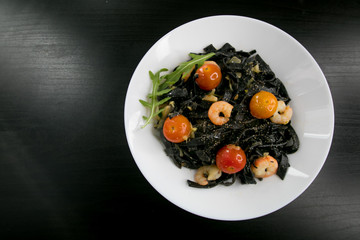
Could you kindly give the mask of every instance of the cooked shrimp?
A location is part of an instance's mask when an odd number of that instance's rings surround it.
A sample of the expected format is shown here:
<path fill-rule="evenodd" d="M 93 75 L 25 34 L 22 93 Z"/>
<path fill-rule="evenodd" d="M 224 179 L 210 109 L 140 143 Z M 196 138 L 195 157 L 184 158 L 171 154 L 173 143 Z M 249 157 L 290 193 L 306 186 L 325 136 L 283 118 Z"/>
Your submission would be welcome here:
<path fill-rule="evenodd" d="M 278 105 L 277 109 L 275 113 L 270 119 L 273 123 L 284 124 L 284 125 L 288 123 L 291 119 L 293 112 L 291 107 L 287 105 L 286 105 L 284 101 L 278 101 Z"/>
<path fill-rule="evenodd" d="M 208 184 L 208 180 L 210 181 L 218 179 L 221 175 L 222 172 L 221 171 L 216 165 L 209 165 L 207 166 L 203 166 L 198 169 L 195 175 L 195 182 L 199 184 L 204 186 Z"/>
<path fill-rule="evenodd" d="M 251 170 L 256 178 L 265 178 L 274 175 L 277 171 L 278 167 L 278 163 L 276 159 L 275 160 L 272 156 L 265 154 L 263 155 L 265 156 L 257 158 L 251 166 Z"/>
<path fill-rule="evenodd" d="M 232 105 L 224 101 L 216 101 L 218 102 L 214 102 L 210 107 L 208 111 L 208 116 L 212 123 L 216 125 L 222 125 L 229 121 L 233 107 Z"/>

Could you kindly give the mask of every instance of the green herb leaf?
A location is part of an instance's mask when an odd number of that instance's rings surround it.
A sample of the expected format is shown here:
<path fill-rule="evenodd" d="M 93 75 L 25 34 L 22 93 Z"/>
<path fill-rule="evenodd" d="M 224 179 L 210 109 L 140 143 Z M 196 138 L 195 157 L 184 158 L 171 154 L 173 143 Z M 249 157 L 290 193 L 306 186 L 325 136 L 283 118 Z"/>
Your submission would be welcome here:
<path fill-rule="evenodd" d="M 193 67 L 196 65 L 200 66 L 204 64 L 205 61 L 215 55 L 215 53 L 211 53 L 204 55 L 199 55 L 190 53 L 189 55 L 192 59 L 189 61 L 181 63 L 173 72 L 168 74 L 164 76 L 165 80 L 159 87 L 160 91 L 161 90 L 165 89 L 174 84 L 178 81 L 183 74 L 185 75 L 190 73 L 191 72 Z"/>
<path fill-rule="evenodd" d="M 181 63 L 173 72 L 160 76 L 162 72 L 168 71 L 168 69 L 163 68 L 154 74 L 149 70 L 149 75 L 153 85 L 152 88 L 152 92 L 148 96 L 148 101 L 140 99 L 140 103 L 145 107 L 150 109 L 150 113 L 149 116 L 142 116 L 146 123 L 141 127 L 143 128 L 149 124 L 153 118 L 157 116 L 165 109 L 160 106 L 170 100 L 172 98 L 168 97 L 164 98 L 158 101 L 158 97 L 163 95 L 171 91 L 171 86 L 173 85 L 184 75 L 190 74 L 194 66 L 196 65 L 200 66 L 204 64 L 205 61 L 215 55 L 215 53 L 211 53 L 204 55 L 199 55 L 190 53 L 189 55 L 192 59 L 186 62 Z"/>
<path fill-rule="evenodd" d="M 151 106 L 151 103 L 148 102 L 141 99 L 139 100 L 142 105 L 148 108 L 151 108 L 152 104 Z"/>
<path fill-rule="evenodd" d="M 157 96 L 161 96 L 171 91 L 172 90 L 170 87 L 169 89 L 165 89 L 157 92 L 156 95 Z M 151 92 L 149 95 L 148 93 L 148 97 L 151 98 L 152 96 Z"/>
<path fill-rule="evenodd" d="M 156 103 L 156 106 L 159 106 L 163 104 L 172 98 L 170 97 L 166 97 L 168 98 L 165 98 Z"/>
<path fill-rule="evenodd" d="M 153 84 L 152 89 L 150 96 L 148 96 L 149 100 L 145 101 L 141 99 L 139 101 L 142 105 L 150 109 L 150 113 L 148 117 L 144 116 L 143 117 L 146 121 L 144 125 L 141 127 L 143 128 L 149 124 L 153 118 L 157 116 L 161 111 L 159 111 L 159 107 L 158 106 L 165 102 L 169 100 L 171 98 L 166 98 L 158 102 L 157 100 L 158 92 L 158 88 L 163 78 L 161 77 L 160 76 L 161 72 L 169 71 L 165 67 L 154 74 L 150 71 L 149 72 L 150 79 L 151 79 Z"/>

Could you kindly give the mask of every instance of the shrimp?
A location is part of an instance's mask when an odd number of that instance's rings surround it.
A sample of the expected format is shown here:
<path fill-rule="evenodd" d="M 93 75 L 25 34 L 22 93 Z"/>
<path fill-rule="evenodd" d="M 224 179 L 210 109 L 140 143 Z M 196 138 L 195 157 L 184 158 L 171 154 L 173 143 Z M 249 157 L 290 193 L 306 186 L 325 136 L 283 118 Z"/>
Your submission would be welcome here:
<path fill-rule="evenodd" d="M 208 184 L 208 180 L 210 181 L 218 179 L 221 175 L 222 173 L 220 169 L 215 165 L 209 165 L 207 166 L 203 166 L 198 169 L 196 173 L 194 178 L 196 183 L 200 184 L 200 185 L 204 186 Z"/>
<path fill-rule="evenodd" d="M 229 121 L 233 107 L 232 105 L 224 101 L 216 101 L 218 102 L 214 102 L 210 107 L 208 111 L 208 116 L 212 123 L 216 125 L 222 125 Z"/>
<path fill-rule="evenodd" d="M 271 156 L 267 154 L 264 154 L 264 156 L 257 159 L 254 162 L 251 166 L 251 170 L 256 178 L 265 178 L 274 175 L 277 171 L 278 167 L 278 163 L 276 159 L 275 159 Z"/>
<path fill-rule="evenodd" d="M 273 123 L 284 124 L 284 125 L 288 123 L 291 119 L 293 112 L 292 108 L 290 106 L 286 105 L 284 101 L 278 101 L 278 105 L 277 109 L 275 113 L 270 119 Z"/>

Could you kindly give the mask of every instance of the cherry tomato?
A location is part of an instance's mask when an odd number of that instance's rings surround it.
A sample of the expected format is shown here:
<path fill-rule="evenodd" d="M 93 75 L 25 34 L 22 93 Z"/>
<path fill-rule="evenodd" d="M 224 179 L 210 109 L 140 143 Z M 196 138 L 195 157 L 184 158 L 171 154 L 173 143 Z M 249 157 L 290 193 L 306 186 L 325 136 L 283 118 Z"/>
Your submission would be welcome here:
<path fill-rule="evenodd" d="M 216 164 L 219 169 L 223 172 L 230 174 L 232 174 L 240 171 L 245 167 L 246 161 L 246 156 L 244 152 L 240 147 L 233 144 L 230 144 L 223 147 L 217 152 L 216 159 Z"/>
<path fill-rule="evenodd" d="M 190 135 L 191 131 L 191 124 L 190 122 L 185 116 L 181 115 L 177 115 L 177 116 L 170 118 L 168 117 L 165 121 L 163 127 L 163 133 L 165 138 L 169 141 L 175 143 L 179 143 L 184 141 L 187 140 Z"/>
<path fill-rule="evenodd" d="M 265 91 L 260 91 L 253 96 L 250 102 L 249 109 L 250 107 L 250 113 L 256 118 L 261 119 L 265 119 L 271 117 L 275 112 L 277 108 L 278 102 L 276 98 L 272 93 Z"/>
<path fill-rule="evenodd" d="M 213 61 L 205 61 L 203 65 L 199 68 L 197 69 L 196 73 L 197 75 L 196 82 L 199 87 L 200 88 L 204 90 L 209 91 L 215 88 L 220 84 L 222 77 L 221 70 L 219 66 Z"/>

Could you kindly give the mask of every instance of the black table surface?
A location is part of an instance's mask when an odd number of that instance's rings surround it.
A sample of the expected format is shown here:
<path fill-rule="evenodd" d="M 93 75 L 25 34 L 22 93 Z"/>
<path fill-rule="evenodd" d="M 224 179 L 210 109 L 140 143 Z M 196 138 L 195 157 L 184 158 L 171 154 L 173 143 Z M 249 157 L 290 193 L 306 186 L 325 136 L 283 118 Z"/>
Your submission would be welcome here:
<path fill-rule="evenodd" d="M 0 1 L 0 238 L 75 239 L 96 239 L 121 238 L 126 236 L 183 237 L 235 237 L 243 239 L 360 239 L 360 149 L 359 145 L 360 129 L 360 1 L 240 1 L 236 0 L 208 1 L 196 1 L 86 0 L 80 1 Z M 296 38 L 314 57 L 325 74 L 333 97 L 335 113 L 335 128 L 332 146 L 324 166 L 315 180 L 301 196 L 280 210 L 259 218 L 243 221 L 220 221 L 203 218 L 188 212 L 169 202 L 150 185 L 140 172 L 128 148 L 124 127 L 124 103 L 128 84 L 138 63 L 150 47 L 167 32 L 189 21 L 202 17 L 223 14 L 247 16 L 265 21 L 278 27 Z"/>

